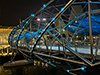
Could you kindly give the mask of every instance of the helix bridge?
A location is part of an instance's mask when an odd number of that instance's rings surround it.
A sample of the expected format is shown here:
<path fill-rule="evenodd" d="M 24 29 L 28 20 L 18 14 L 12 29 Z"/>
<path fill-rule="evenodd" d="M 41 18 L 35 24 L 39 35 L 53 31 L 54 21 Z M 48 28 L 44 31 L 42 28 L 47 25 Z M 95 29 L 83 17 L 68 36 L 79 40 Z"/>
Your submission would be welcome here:
<path fill-rule="evenodd" d="M 14 49 L 13 53 L 16 52 L 23 54 L 23 56 L 27 59 L 34 59 L 34 57 L 36 57 L 54 67 L 59 68 L 61 69 L 56 61 L 59 60 L 64 61 L 68 67 L 67 66 L 64 70 L 62 67 L 62 70 L 70 73 L 70 72 L 79 70 L 83 70 L 88 67 L 91 67 L 96 66 L 100 64 L 99 59 L 100 61 L 100 53 L 99 55 L 100 49 L 100 43 L 99 45 L 100 37 L 100 11 L 99 7 L 100 3 L 99 1 L 81 0 L 50 0 L 50 1 L 43 5 L 40 9 L 40 10 L 33 14 L 32 14 L 25 19 L 18 25 L 13 29 L 9 35 L 8 40 L 10 46 Z M 51 62 L 47 61 L 44 57 L 47 57 L 51 59 L 53 61 Z M 91 5 L 97 5 L 98 7 L 99 8 L 94 8 L 92 9 Z M 77 65 L 72 68 L 71 64 Z"/>

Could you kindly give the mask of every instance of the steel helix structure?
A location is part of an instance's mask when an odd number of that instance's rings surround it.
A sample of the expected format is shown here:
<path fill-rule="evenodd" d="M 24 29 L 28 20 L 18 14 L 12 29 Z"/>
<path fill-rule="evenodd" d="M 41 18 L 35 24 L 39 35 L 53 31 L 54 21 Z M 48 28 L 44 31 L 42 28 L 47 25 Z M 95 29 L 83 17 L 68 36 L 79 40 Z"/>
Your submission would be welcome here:
<path fill-rule="evenodd" d="M 100 62 L 95 62 L 99 60 L 99 45 L 100 35 L 99 37 L 100 29 L 100 16 L 99 11 L 100 13 L 99 5 L 100 7 L 100 3 L 99 1 L 81 0 L 50 0 L 50 1 L 42 6 L 39 11 L 38 11 L 34 14 L 32 14 L 24 20 L 12 30 L 8 38 L 9 45 L 16 51 L 20 52 L 21 53 L 26 57 L 28 58 L 32 58 L 32 56 L 36 56 L 37 57 L 43 61 L 55 67 L 59 67 L 57 66 L 57 62 L 53 59 L 57 59 L 62 60 L 67 62 L 67 65 L 70 65 L 67 69 L 63 70 L 69 72 L 77 70 L 83 70 L 88 66 L 95 66 L 100 64 Z M 69 63 L 79 64 L 80 68 L 70 68 L 71 64 Z M 42 58 L 44 57 L 42 56 L 51 58 L 52 61 L 56 63 L 54 64 L 52 63 Z M 99 7 L 92 8 L 93 5 L 95 5 Z"/>

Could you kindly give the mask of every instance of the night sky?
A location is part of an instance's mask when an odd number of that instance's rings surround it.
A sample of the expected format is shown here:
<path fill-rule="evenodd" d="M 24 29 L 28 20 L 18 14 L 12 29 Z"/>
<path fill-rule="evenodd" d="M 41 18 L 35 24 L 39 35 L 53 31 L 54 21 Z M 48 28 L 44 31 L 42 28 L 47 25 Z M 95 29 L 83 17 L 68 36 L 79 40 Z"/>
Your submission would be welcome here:
<path fill-rule="evenodd" d="M 34 14 L 37 10 L 39 10 L 43 4 L 48 2 L 50 0 L 0 0 L 0 25 L 4 26 L 5 25 L 10 25 L 8 26 L 12 25 L 16 25 L 19 24 L 19 19 L 20 17 L 22 21 L 24 19 L 27 18 L 30 14 Z"/>

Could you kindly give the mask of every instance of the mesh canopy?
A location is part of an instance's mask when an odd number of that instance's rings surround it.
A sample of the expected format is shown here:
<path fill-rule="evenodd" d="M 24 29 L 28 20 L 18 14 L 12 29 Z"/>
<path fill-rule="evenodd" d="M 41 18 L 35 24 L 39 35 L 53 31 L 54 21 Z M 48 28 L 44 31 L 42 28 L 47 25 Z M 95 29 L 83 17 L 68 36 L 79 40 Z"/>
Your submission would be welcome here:
<path fill-rule="evenodd" d="M 75 32 L 78 26 L 79 26 L 77 33 L 78 34 L 89 35 L 89 18 L 88 17 L 83 19 L 77 20 L 77 23 L 74 23 L 67 28 L 69 30 L 67 31 L 74 32 Z M 91 21 L 92 23 L 91 22 L 92 28 L 92 35 L 94 36 L 100 33 L 100 15 L 94 15 L 96 16 L 91 16 Z M 80 23 L 80 27 L 79 25 Z"/>

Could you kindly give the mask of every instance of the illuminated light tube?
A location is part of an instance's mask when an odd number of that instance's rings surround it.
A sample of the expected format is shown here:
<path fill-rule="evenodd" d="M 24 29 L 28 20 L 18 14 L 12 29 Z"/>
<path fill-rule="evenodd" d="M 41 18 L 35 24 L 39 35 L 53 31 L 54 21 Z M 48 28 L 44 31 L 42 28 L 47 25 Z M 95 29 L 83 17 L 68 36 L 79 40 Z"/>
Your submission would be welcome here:
<path fill-rule="evenodd" d="M 52 18 L 53 22 L 55 19 L 56 18 Z"/>
<path fill-rule="evenodd" d="M 28 21 L 25 22 L 28 23 Z"/>
<path fill-rule="evenodd" d="M 20 33 L 22 33 L 22 30 L 20 30 Z"/>
<path fill-rule="evenodd" d="M 19 25 L 16 26 L 19 27 Z"/>
<path fill-rule="evenodd" d="M 30 15 L 33 17 L 36 15 L 32 14 Z"/>
<path fill-rule="evenodd" d="M 44 3 L 43 5 L 44 9 L 46 6 Z"/>
<path fill-rule="evenodd" d="M 81 66 L 81 70 L 84 70 L 86 68 L 82 67 Z"/>
<path fill-rule="evenodd" d="M 45 31 L 45 29 L 42 30 Z"/>
<path fill-rule="evenodd" d="M 64 8 L 61 8 L 61 11 L 64 11 Z"/>
<path fill-rule="evenodd" d="M 38 37 L 41 37 L 41 35 L 38 35 Z"/>
<path fill-rule="evenodd" d="M 33 43 L 36 44 L 36 42 Z"/>
<path fill-rule="evenodd" d="M 26 22 L 24 20 L 21 22 Z"/>
<path fill-rule="evenodd" d="M 69 70 L 66 71 L 69 72 Z"/>
<path fill-rule="evenodd" d="M 25 28 L 24 26 L 23 29 Z"/>
<path fill-rule="evenodd" d="M 48 26 L 50 26 L 50 23 L 48 23 Z"/>

